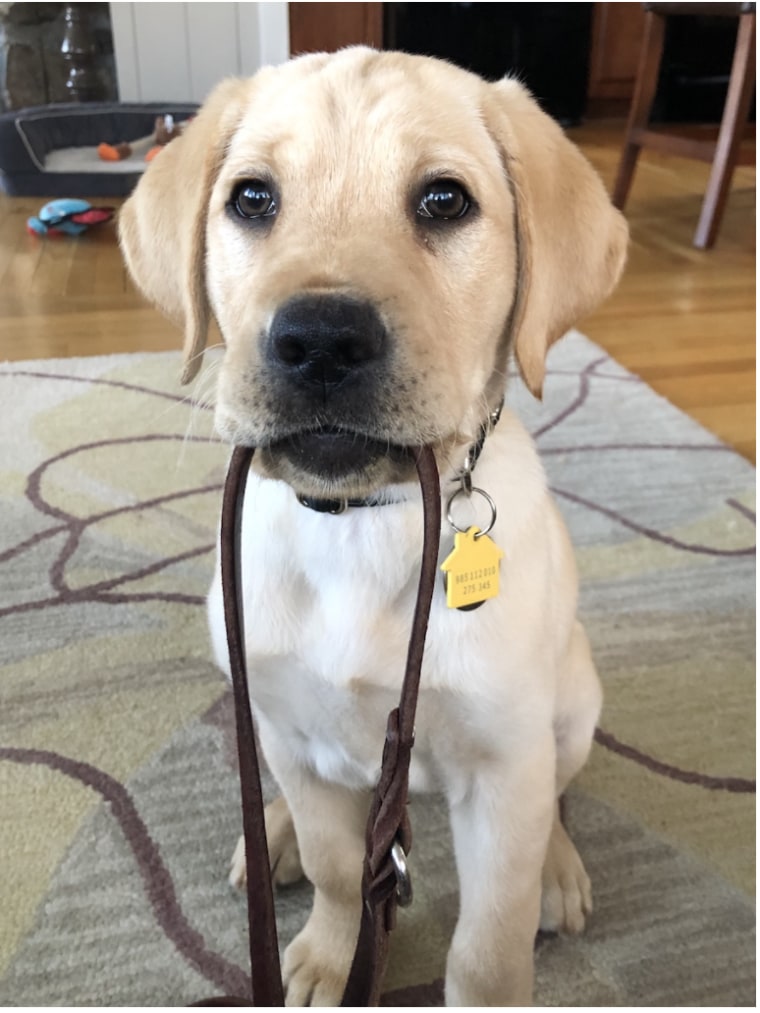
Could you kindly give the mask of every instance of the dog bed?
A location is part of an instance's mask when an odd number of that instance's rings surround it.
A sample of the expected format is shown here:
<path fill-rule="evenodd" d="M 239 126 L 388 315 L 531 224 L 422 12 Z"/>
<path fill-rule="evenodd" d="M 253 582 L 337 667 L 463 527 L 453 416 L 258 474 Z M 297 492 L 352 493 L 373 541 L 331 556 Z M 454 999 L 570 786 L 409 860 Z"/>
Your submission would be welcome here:
<path fill-rule="evenodd" d="M 171 114 L 178 123 L 191 117 L 198 109 L 195 104 L 171 103 L 129 104 L 124 103 L 50 104 L 0 114 L 0 189 L 11 196 L 124 196 L 130 193 L 147 165 L 142 154 L 117 162 L 106 162 L 99 159 L 96 147 L 102 142 L 113 144 L 132 141 L 153 133 L 156 116 Z"/>

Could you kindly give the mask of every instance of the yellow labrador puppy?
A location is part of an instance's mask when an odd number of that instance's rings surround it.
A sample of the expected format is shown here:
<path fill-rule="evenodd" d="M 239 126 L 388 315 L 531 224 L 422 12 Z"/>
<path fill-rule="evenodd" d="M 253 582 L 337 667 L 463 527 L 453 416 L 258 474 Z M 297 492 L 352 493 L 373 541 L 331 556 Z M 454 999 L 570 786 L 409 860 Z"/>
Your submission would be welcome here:
<path fill-rule="evenodd" d="M 576 576 L 570 544 L 530 438 L 511 413 L 492 421 L 503 396 L 508 355 L 513 351 L 528 388 L 540 394 L 548 346 L 613 289 L 624 263 L 628 231 L 588 163 L 516 80 L 490 84 L 443 61 L 354 47 L 334 55 L 310 55 L 218 86 L 191 125 L 158 156 L 122 212 L 121 235 L 128 266 L 146 295 L 185 326 L 185 381 L 197 373 L 212 316 L 226 343 L 217 390 L 216 426 L 227 440 L 259 447 L 247 495 L 243 537 L 244 592 L 252 700 L 263 751 L 284 795 L 267 814 L 276 880 L 305 873 L 315 886 L 314 910 L 283 960 L 289 1005 L 335 1005 L 341 997 L 357 932 L 363 839 L 369 792 L 377 776 L 387 713 L 397 703 L 421 555 L 421 499 L 408 447 L 434 445 L 446 499 L 482 443 L 473 478 L 496 504 L 493 539 L 503 553 L 500 593 L 476 610 L 448 609 L 442 585 L 433 599 L 413 757 L 412 791 L 442 791 L 449 801 L 462 904 L 447 964 L 446 997 L 450 1005 L 526 1004 L 532 999 L 534 935 L 539 927 L 579 932 L 591 907 L 590 882 L 558 815 L 557 798 L 586 760 L 600 707 L 600 690 L 584 631 L 576 619 Z M 458 525 L 484 528 L 493 517 L 485 497 L 460 495 Z M 218 663 L 227 665 L 218 576 L 208 602 Z M 452 546 L 452 528 L 444 522 L 441 561 Z M 232 879 L 244 876 L 238 848 Z"/>

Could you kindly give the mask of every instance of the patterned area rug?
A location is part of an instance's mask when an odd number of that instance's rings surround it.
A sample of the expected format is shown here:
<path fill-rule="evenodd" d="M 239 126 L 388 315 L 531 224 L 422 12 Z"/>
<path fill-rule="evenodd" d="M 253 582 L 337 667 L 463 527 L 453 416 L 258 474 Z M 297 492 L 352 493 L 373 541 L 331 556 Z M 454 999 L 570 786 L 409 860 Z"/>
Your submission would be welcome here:
<path fill-rule="evenodd" d="M 172 353 L 10 364 L 1 368 L 0 691 L 0 1003 L 7 1005 L 177 1005 L 246 987 L 245 901 L 226 884 L 227 864 L 240 827 L 228 693 L 209 659 L 203 603 L 210 573 L 226 451 L 213 437 L 209 408 L 193 407 L 178 384 L 179 356 Z M 512 398 L 534 434 L 576 545 L 583 582 L 581 608 L 605 687 L 606 704 L 591 761 L 568 797 L 567 817 L 595 885 L 595 911 L 584 937 L 538 939 L 537 1003 L 593 1006 L 755 1005 L 754 880 L 754 470 L 576 333 L 555 348 L 542 407 L 514 381 Z M 387 984 L 387 1005 L 440 1005 L 445 954 L 457 911 L 444 809 L 434 801 L 414 804 L 416 903 L 400 917 Z M 281 890 L 277 909 L 283 945 L 297 931 L 309 907 L 309 886 Z M 214 368 L 200 378 L 208 390 Z"/>

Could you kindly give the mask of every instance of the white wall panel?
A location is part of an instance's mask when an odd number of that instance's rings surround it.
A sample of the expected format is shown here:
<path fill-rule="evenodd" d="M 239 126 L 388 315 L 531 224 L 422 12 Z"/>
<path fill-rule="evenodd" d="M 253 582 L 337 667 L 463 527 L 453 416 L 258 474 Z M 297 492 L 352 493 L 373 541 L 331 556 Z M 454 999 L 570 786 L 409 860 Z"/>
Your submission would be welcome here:
<path fill-rule="evenodd" d="M 258 9 L 260 46 L 259 58 L 259 66 L 279 64 L 288 60 L 290 51 L 288 3 L 264 2 L 255 5 Z M 242 8 L 254 5 L 244 3 L 237 5 Z"/>
<path fill-rule="evenodd" d="M 191 100 L 201 102 L 221 78 L 239 73 L 240 62 L 238 22 L 235 3 L 216 2 L 212 3 L 183 4 L 187 11 L 188 50 L 191 86 Z"/>
<path fill-rule="evenodd" d="M 257 3 L 236 3 L 238 22 L 238 41 L 240 56 L 240 75 L 248 76 L 256 72 L 264 63 L 261 57 L 262 44 L 260 35 L 261 27 L 260 8 L 269 5 Z M 278 5 L 287 8 L 287 3 Z"/>
<path fill-rule="evenodd" d="M 187 101 L 192 99 L 187 23 L 187 4 L 164 2 L 134 3 L 133 10 L 138 68 L 142 101 Z"/>
<path fill-rule="evenodd" d="M 140 82 L 137 61 L 137 49 L 135 37 L 133 10 L 135 5 L 131 3 L 110 3 L 110 11 L 113 34 L 119 96 L 124 100 L 140 100 Z"/>
<path fill-rule="evenodd" d="M 263 65 L 286 61 L 289 55 L 288 4 L 283 2 L 261 3 L 202 2 L 194 3 L 151 2 L 147 3 L 110 3 L 120 100 L 125 101 L 202 101 L 217 82 L 230 75 L 250 75 Z"/>

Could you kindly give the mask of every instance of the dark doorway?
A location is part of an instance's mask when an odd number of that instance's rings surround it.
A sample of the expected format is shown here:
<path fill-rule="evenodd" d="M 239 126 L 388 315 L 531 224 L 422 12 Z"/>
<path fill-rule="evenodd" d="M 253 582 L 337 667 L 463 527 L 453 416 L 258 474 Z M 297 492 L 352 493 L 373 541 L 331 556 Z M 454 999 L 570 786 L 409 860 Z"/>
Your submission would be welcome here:
<path fill-rule="evenodd" d="M 517 77 L 529 87 L 546 112 L 566 126 L 577 124 L 584 115 L 587 92 L 593 3 L 385 3 L 384 43 L 386 47 L 445 58 L 492 81 L 509 74 Z"/>

